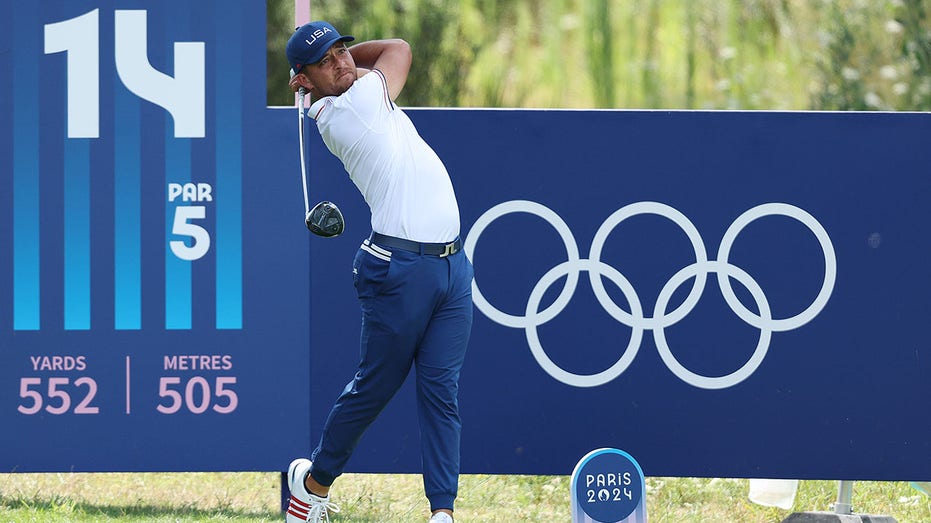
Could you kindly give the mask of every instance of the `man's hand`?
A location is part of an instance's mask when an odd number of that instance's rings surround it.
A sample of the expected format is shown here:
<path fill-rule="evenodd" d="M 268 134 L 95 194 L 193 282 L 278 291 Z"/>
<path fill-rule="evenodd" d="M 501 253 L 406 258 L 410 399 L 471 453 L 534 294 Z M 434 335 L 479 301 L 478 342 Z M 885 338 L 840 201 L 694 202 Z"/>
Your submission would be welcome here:
<path fill-rule="evenodd" d="M 300 79 L 305 75 L 301 74 L 297 74 L 290 79 L 289 86 L 293 93 L 297 93 L 300 88 L 302 87 L 301 83 L 302 81 L 306 82 L 307 80 L 306 78 Z"/>

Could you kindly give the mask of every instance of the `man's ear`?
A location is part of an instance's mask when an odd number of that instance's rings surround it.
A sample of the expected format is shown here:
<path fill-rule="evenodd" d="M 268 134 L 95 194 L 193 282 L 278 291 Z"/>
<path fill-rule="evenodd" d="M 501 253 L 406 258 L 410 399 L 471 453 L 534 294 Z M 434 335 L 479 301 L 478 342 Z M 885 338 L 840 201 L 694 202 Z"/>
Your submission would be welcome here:
<path fill-rule="evenodd" d="M 309 78 L 303 73 L 299 73 L 289 80 L 289 85 L 293 91 L 297 92 L 299 87 L 303 87 L 306 91 L 310 92 L 314 92 L 314 87 Z"/>
<path fill-rule="evenodd" d="M 301 72 L 298 76 L 299 76 L 300 80 L 300 84 L 309 92 L 315 91 L 315 87 L 307 75 Z"/>

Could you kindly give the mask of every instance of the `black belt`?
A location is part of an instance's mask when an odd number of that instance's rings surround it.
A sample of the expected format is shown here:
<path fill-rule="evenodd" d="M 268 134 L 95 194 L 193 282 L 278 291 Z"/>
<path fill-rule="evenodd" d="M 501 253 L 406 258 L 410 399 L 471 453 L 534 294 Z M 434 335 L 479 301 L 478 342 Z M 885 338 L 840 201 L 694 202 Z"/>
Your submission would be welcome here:
<path fill-rule="evenodd" d="M 405 250 L 422 254 L 435 255 L 443 257 L 459 252 L 462 247 L 461 239 L 457 237 L 455 240 L 449 243 L 423 243 L 372 232 L 370 239 L 372 243 L 382 247 L 392 248 Z"/>

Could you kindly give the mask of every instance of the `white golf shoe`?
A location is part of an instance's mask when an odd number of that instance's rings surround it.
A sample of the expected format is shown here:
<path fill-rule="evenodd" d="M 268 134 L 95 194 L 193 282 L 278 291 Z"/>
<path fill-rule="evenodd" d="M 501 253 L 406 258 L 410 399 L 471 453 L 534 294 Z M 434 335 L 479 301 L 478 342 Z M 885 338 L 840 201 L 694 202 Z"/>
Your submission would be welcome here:
<path fill-rule="evenodd" d="M 453 518 L 448 514 L 444 512 L 438 512 L 431 517 L 428 523 L 453 523 Z"/>
<path fill-rule="evenodd" d="M 286 515 L 286 523 L 316 523 L 329 522 L 329 512 L 337 513 L 341 510 L 336 504 L 329 501 L 329 496 L 321 497 L 308 492 L 304 485 L 304 480 L 311 469 L 312 463 L 309 459 L 299 458 L 292 461 L 288 470 L 288 484 L 291 495 Z"/>

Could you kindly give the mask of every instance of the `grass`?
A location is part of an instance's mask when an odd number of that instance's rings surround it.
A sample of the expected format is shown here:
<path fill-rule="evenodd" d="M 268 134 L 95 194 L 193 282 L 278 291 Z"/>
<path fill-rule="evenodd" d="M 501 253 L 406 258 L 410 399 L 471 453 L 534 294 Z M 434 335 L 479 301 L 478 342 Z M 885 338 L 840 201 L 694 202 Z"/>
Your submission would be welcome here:
<path fill-rule="evenodd" d="M 114 473 L 0 474 L 0 522 L 257 522 L 284 521 L 279 509 L 280 486 L 278 473 Z M 464 475 L 460 481 L 460 494 L 457 504 L 457 522 L 569 522 L 569 478 L 565 476 L 512 476 Z M 791 511 L 754 505 L 747 500 L 748 481 L 743 479 L 699 478 L 647 478 L 647 504 L 649 520 L 654 523 L 781 522 Z M 333 523 L 425 522 L 427 513 L 419 475 L 346 474 L 334 485 L 333 498 L 343 509 L 332 517 Z M 931 500 L 902 482 L 856 482 L 854 488 L 853 509 L 858 513 L 891 515 L 901 523 L 931 523 Z M 828 511 L 836 497 L 837 483 L 832 481 L 801 481 L 795 507 L 796 511 Z"/>

